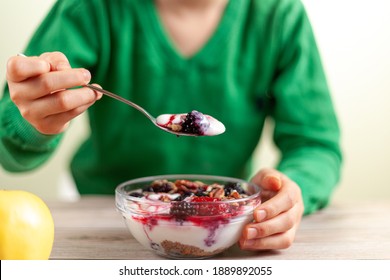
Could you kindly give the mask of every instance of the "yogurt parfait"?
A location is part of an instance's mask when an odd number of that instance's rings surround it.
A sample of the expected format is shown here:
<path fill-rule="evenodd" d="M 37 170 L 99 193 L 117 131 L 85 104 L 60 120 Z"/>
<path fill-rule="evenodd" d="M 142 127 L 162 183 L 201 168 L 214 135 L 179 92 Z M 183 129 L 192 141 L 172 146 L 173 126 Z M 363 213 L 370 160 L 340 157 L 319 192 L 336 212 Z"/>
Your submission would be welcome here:
<path fill-rule="evenodd" d="M 119 185 L 116 190 L 116 206 L 123 216 L 126 224 L 135 239 L 145 247 L 160 255 L 170 258 L 185 259 L 197 259 L 208 258 L 224 251 L 237 242 L 245 225 L 253 220 L 253 211 L 260 203 L 260 189 L 257 185 L 238 179 L 224 177 L 196 175 L 168 175 L 164 176 L 149 177 L 132 180 Z"/>

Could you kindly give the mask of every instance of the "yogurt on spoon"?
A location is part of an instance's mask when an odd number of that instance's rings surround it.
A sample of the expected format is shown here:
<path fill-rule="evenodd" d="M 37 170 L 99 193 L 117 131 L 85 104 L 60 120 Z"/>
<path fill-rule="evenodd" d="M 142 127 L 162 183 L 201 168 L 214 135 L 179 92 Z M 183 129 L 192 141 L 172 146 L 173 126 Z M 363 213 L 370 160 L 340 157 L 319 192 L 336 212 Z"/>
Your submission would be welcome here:
<path fill-rule="evenodd" d="M 157 125 L 170 130 L 176 132 L 191 134 L 197 136 L 213 136 L 221 134 L 225 132 L 225 126 L 221 122 L 214 118 L 208 115 L 205 115 L 195 110 L 188 113 L 178 114 L 164 114 L 157 117 L 156 120 Z"/>

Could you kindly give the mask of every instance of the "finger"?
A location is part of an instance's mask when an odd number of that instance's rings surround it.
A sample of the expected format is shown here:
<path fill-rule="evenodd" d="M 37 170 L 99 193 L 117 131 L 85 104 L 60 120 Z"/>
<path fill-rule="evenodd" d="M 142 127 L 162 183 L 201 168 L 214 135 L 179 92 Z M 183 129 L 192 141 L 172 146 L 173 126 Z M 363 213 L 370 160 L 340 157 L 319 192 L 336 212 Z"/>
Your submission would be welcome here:
<path fill-rule="evenodd" d="M 254 239 L 249 240 L 242 238 L 239 241 L 239 245 L 241 249 L 246 250 L 270 250 L 285 249 L 291 246 L 294 240 L 297 227 L 293 227 L 293 228 L 285 232 L 272 235 L 264 238 Z"/>
<path fill-rule="evenodd" d="M 38 124 L 34 125 L 37 130 L 43 134 L 52 135 L 61 133 L 66 130 L 70 121 L 78 116 L 87 110 L 91 106 L 95 103 L 93 102 L 76 108 L 72 110 L 67 112 L 49 116 L 41 120 Z"/>
<path fill-rule="evenodd" d="M 44 60 L 37 57 L 33 57 L 13 56 L 8 60 L 7 65 L 7 70 L 6 77 L 7 81 L 17 83 L 25 80 L 31 77 L 37 76 L 49 72 L 51 68 L 50 63 Z"/>
<path fill-rule="evenodd" d="M 37 99 L 56 91 L 70 88 L 84 85 L 88 83 L 91 79 L 91 75 L 89 71 L 85 69 L 80 68 L 78 69 L 69 69 L 65 70 L 46 73 L 31 79 L 27 80 L 22 83 L 15 85 L 12 90 L 12 94 L 11 98 L 13 98 L 14 102 L 17 103 L 17 100 L 32 100 Z"/>
<path fill-rule="evenodd" d="M 278 171 L 274 169 L 263 169 L 255 175 L 252 179 L 251 181 L 259 185 L 264 189 L 266 190 L 277 191 L 281 188 L 282 184 L 281 183 L 282 178 L 282 174 Z"/>
<path fill-rule="evenodd" d="M 69 69 L 71 68 L 70 64 L 67 58 L 63 53 L 59 52 L 48 52 L 40 55 L 40 58 L 46 61 L 50 64 L 51 68 L 51 71 L 58 71 L 62 70 Z"/>
<path fill-rule="evenodd" d="M 59 91 L 47 96 L 45 96 L 32 102 L 30 110 L 34 110 L 37 114 L 37 118 L 43 118 L 48 116 L 66 112 L 85 105 L 94 103 L 98 99 L 98 95 L 92 90 L 85 87 L 76 89 Z"/>
<path fill-rule="evenodd" d="M 284 186 L 277 192 L 275 196 L 268 200 L 263 203 L 254 210 L 254 218 L 256 222 L 260 222 L 265 220 L 270 219 L 278 215 L 283 212 L 287 211 L 293 207 L 298 203 L 301 197 L 300 188 L 294 183 L 290 180 L 286 178 L 282 178 L 281 184 Z"/>
<path fill-rule="evenodd" d="M 295 209 L 290 210 L 292 211 L 285 212 L 272 219 L 259 223 L 253 223 L 246 225 L 243 231 L 243 235 L 244 239 L 255 239 L 262 238 L 287 231 L 294 227 L 295 224 L 300 222 L 296 218 L 295 213 L 296 213 Z"/>
<path fill-rule="evenodd" d="M 95 93 L 98 101 L 99 100 L 102 98 L 103 94 L 102 92 L 94 90 Z M 94 84 L 96 83 L 92 84 L 92 85 L 96 87 L 103 88 L 98 84 Z"/>

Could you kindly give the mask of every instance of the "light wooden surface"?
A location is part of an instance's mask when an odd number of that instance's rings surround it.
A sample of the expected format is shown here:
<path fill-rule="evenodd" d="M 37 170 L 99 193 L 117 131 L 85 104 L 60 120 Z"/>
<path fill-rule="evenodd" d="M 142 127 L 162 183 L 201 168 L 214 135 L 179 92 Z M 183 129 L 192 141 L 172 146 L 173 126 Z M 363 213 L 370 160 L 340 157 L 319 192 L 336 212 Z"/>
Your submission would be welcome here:
<path fill-rule="evenodd" d="M 390 259 L 390 201 L 334 203 L 326 209 L 310 216 L 304 217 L 294 243 L 289 249 L 277 251 L 257 252 L 251 252 L 241 251 L 236 245 L 214 258 L 217 259 L 264 259 L 269 260 L 282 259 L 311 260 Z M 116 211 L 114 197 L 108 196 L 87 196 L 76 202 L 47 202 L 54 218 L 56 228 L 54 245 L 50 259 L 162 259 L 151 251 L 145 249 L 135 240 L 127 229 L 120 213 Z"/>

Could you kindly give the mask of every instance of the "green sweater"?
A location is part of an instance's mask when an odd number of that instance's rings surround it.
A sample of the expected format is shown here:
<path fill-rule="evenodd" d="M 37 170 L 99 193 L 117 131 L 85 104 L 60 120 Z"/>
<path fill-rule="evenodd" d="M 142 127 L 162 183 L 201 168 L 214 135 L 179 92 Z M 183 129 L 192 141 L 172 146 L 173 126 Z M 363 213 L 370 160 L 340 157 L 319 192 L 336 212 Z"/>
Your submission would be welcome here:
<path fill-rule="evenodd" d="M 177 137 L 158 129 L 139 112 L 106 96 L 88 110 L 91 134 L 75 154 L 70 167 L 80 194 L 113 194 L 116 186 L 126 180 L 150 175 L 188 173 L 211 174 L 247 178 L 250 159 L 261 135 L 265 119 L 268 115 L 275 120 L 274 140 L 282 155 L 277 168 L 299 184 L 302 189 L 306 215 L 325 206 L 339 178 L 341 159 L 339 140 L 340 134 L 328 88 L 310 24 L 302 4 L 297 0 L 231 0 L 215 32 L 202 49 L 190 58 L 183 57 L 175 48 L 164 29 L 151 0 L 59 0 L 34 35 L 24 53 L 29 56 L 51 51 L 61 51 L 67 56 L 73 67 L 85 67 L 91 71 L 94 83 L 137 103 L 156 116 L 165 113 L 185 113 L 194 109 L 217 118 L 226 125 L 226 133 L 213 137 Z M 17 172 L 31 170 L 41 165 L 52 155 L 59 143 L 62 135 L 50 136 L 40 134 L 23 119 L 10 99 L 7 87 L 0 102 L 0 163 L 6 170 Z"/>

